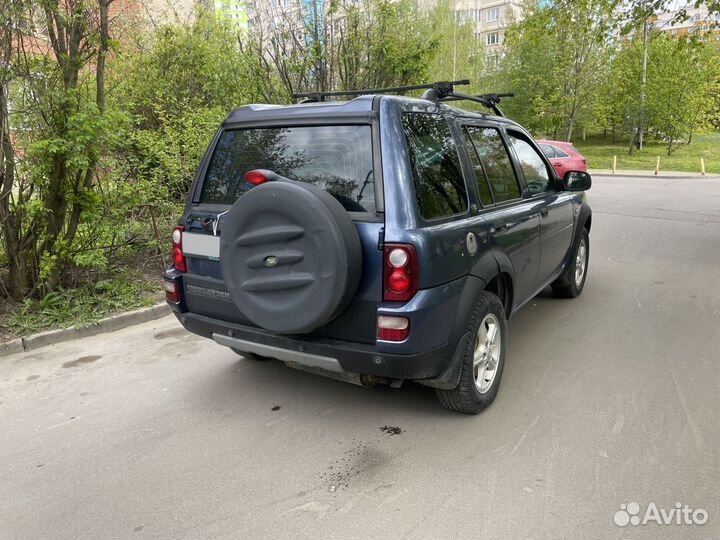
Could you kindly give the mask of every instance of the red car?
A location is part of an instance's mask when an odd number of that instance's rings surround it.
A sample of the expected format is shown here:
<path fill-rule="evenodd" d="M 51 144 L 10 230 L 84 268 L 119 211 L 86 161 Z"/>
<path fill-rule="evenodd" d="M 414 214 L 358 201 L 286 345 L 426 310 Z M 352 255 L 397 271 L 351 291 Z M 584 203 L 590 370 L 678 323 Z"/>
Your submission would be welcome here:
<path fill-rule="evenodd" d="M 543 152 L 549 159 L 558 174 L 559 177 L 564 177 L 565 173 L 569 171 L 580 171 L 587 172 L 587 160 L 577 150 L 571 143 L 558 141 L 546 140 L 537 140 L 537 142 Z"/>

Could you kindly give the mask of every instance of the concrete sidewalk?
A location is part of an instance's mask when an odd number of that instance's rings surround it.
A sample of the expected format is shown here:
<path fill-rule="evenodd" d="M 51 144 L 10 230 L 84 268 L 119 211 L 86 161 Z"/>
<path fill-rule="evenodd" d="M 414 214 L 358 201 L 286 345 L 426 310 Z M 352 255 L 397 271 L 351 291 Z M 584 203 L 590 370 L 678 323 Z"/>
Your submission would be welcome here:
<path fill-rule="evenodd" d="M 707 174 L 703 176 L 698 172 L 665 171 L 661 170 L 658 175 L 655 175 L 654 170 L 618 170 L 614 173 L 609 169 L 590 169 L 588 172 L 593 176 L 606 176 L 629 177 L 642 177 L 665 178 L 691 178 L 695 179 L 698 178 L 716 180 L 720 179 L 720 174 Z"/>

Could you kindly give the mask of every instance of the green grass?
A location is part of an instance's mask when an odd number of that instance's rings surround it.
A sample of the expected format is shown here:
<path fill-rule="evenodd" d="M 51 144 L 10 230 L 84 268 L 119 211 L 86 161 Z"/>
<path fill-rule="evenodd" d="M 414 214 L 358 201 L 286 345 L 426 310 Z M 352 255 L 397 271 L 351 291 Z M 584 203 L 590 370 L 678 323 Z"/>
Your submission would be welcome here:
<path fill-rule="evenodd" d="M 161 283 L 158 278 L 154 280 L 147 277 L 127 272 L 118 277 L 102 280 L 83 288 L 55 291 L 40 299 L 28 300 L 23 303 L 7 304 L 0 314 L 0 336 L 6 338 L 27 335 L 50 328 L 63 328 L 73 326 L 87 326 L 112 313 L 130 310 L 152 305 L 161 299 Z"/>
<path fill-rule="evenodd" d="M 657 157 L 660 157 L 660 170 L 691 172 L 700 173 L 700 157 L 704 158 L 706 173 L 720 173 L 720 133 L 707 133 L 693 136 L 693 141 L 689 146 L 683 142 L 676 145 L 671 155 L 667 156 L 667 144 L 661 141 L 650 140 L 646 142 L 642 151 L 634 150 L 632 155 L 628 155 L 628 141 L 618 139 L 616 145 L 612 145 L 610 137 L 605 138 L 598 136 L 588 137 L 586 141 L 578 140 L 573 143 L 586 158 L 590 169 L 612 169 L 613 156 L 617 156 L 617 170 L 643 170 L 654 171 L 656 164 Z"/>

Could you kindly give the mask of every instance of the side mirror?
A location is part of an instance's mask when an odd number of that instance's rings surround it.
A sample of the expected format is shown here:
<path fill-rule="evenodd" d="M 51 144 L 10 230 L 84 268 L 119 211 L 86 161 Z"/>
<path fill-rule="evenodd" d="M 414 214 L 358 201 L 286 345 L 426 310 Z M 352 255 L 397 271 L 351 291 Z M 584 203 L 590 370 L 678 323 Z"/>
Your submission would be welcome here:
<path fill-rule="evenodd" d="M 587 172 L 577 171 L 568 171 L 563 178 L 563 188 L 567 191 L 584 191 L 590 189 L 592 184 L 591 177 Z"/>

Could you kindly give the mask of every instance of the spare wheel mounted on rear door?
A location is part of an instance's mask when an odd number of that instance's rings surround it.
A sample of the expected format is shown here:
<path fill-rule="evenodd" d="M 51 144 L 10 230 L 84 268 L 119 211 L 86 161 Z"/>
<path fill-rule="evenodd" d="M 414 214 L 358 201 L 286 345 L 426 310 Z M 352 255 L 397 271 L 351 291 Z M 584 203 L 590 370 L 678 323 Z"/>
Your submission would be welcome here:
<path fill-rule="evenodd" d="M 294 334 L 311 332 L 340 315 L 353 297 L 358 287 L 362 268 L 362 252 L 358 234 L 348 213 L 332 195 L 310 184 L 283 179 L 279 179 L 256 186 L 237 199 L 224 220 L 220 242 L 220 259 L 223 278 L 231 298 L 241 312 L 257 325 L 273 333 Z"/>

